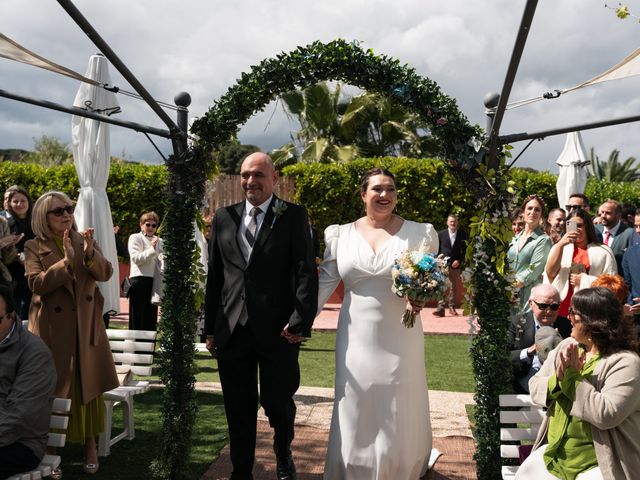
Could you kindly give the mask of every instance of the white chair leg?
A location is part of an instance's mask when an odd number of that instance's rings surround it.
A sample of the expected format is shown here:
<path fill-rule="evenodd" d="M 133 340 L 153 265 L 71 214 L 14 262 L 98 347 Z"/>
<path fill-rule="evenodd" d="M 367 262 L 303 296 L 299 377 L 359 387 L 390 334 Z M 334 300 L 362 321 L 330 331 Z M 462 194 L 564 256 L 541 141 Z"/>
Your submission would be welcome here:
<path fill-rule="evenodd" d="M 124 403 L 122 401 L 123 409 L 123 413 L 124 429 L 126 433 L 125 439 L 131 440 L 135 438 L 134 418 L 133 403 L 133 396 L 129 396 Z"/>
<path fill-rule="evenodd" d="M 105 414 L 104 427 L 103 432 L 99 435 L 98 456 L 108 456 L 110 452 L 111 433 L 112 423 L 113 407 L 115 402 L 108 400 L 104 400 L 105 406 Z"/>

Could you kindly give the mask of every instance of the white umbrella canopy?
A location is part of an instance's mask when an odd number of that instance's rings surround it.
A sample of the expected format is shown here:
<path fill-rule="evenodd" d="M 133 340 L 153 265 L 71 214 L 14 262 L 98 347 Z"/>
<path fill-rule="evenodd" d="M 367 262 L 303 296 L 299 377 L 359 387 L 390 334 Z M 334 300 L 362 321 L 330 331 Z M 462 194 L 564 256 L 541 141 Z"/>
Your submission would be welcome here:
<path fill-rule="evenodd" d="M 72 142 L 74 161 L 78 175 L 80 187 L 79 196 L 75 212 L 75 219 L 80 232 L 90 227 L 94 228 L 94 236 L 104 255 L 114 266 L 114 274 L 108 282 L 99 282 L 98 286 L 105 300 L 103 312 L 119 313 L 119 271 L 110 205 L 106 192 L 106 188 L 110 169 L 110 144 L 109 125 L 95 120 L 72 115 Z M 81 83 L 73 105 L 106 115 L 119 111 L 119 106 L 114 93 L 93 85 Z M 90 58 L 88 69 L 85 76 L 102 84 L 111 84 L 107 61 L 103 55 L 95 55 Z"/>
<path fill-rule="evenodd" d="M 569 195 L 576 193 L 584 193 L 587 180 L 587 170 L 585 167 L 590 163 L 587 159 L 581 136 L 579 132 L 570 132 L 567 136 L 564 148 L 561 153 L 556 162 L 559 166 L 559 176 L 556 184 L 558 201 L 561 208 L 568 204 Z"/>

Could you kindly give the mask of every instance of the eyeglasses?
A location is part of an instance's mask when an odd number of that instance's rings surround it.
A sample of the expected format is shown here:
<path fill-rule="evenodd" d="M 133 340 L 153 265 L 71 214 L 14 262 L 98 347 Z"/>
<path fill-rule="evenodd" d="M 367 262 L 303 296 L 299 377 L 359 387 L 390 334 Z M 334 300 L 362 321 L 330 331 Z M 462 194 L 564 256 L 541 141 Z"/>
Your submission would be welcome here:
<path fill-rule="evenodd" d="M 537 307 L 543 310 L 551 309 L 552 311 L 556 311 L 559 309 L 560 305 L 559 303 L 545 304 L 547 303 L 540 303 L 532 299 L 533 303 L 534 303 L 538 306 Z"/>
<path fill-rule="evenodd" d="M 584 207 L 581 205 L 565 205 L 565 208 L 568 210 L 578 209 L 582 209 Z"/>
<path fill-rule="evenodd" d="M 58 207 L 47 212 L 52 214 L 57 217 L 61 217 L 62 216 L 66 213 L 70 215 L 74 213 L 75 209 L 75 205 L 68 205 L 64 207 Z"/>
<path fill-rule="evenodd" d="M 148 222 L 144 224 L 147 227 L 156 228 L 157 224 L 155 223 L 150 223 Z"/>

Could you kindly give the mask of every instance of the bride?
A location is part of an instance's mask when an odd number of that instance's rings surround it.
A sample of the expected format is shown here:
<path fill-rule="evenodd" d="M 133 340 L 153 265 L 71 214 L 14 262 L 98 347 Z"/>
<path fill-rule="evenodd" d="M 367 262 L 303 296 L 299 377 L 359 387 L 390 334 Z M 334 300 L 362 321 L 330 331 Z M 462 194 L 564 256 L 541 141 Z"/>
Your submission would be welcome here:
<path fill-rule="evenodd" d="M 438 249 L 438 237 L 431 224 L 422 224 L 405 220 L 393 213 L 397 200 L 394 175 L 385 169 L 376 168 L 367 172 L 362 178 L 361 193 L 366 215 L 350 224 L 329 226 L 325 232 L 326 249 L 320 272 L 319 304 L 321 308 L 340 281 L 344 282 L 345 292 L 337 327 L 335 397 L 324 476 L 328 480 L 415 480 L 426 474 L 432 456 L 437 458 L 437 451 L 431 452 L 432 441 L 425 367 L 423 332 L 420 323 L 412 328 L 405 328 L 400 321 L 407 302 L 391 292 L 391 269 L 394 261 L 406 248 L 417 249 L 423 240 L 431 252 L 436 253 Z M 414 311 L 419 311 L 420 306 L 414 305 Z"/>

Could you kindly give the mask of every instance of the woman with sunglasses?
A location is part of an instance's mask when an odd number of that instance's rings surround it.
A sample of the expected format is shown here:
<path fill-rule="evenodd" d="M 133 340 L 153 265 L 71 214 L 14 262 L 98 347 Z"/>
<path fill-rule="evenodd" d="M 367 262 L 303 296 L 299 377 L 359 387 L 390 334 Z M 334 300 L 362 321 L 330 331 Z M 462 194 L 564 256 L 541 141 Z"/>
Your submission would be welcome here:
<path fill-rule="evenodd" d="M 525 199 L 521 208 L 525 224 L 524 229 L 513 238 L 507 254 L 510 265 L 515 274 L 519 301 L 518 305 L 519 311 L 527 312 L 531 309 L 528 301 L 533 287 L 542 282 L 542 275 L 547 257 L 551 247 L 551 240 L 544 232 L 542 227 L 545 211 L 544 201 L 537 195 L 530 195 Z"/>
<path fill-rule="evenodd" d="M 16 245 L 18 255 L 15 261 L 8 266 L 13 279 L 14 291 L 13 290 L 17 313 L 21 319 L 27 319 L 32 295 L 25 276 L 24 258 L 24 244 L 35 237 L 31 224 L 32 217 L 33 203 L 27 191 L 22 186 L 14 185 L 8 188 L 7 203 L 8 201 L 7 211 L 10 215 L 8 220 L 12 235 L 22 235 L 21 239 Z"/>
<path fill-rule="evenodd" d="M 75 205 L 65 193 L 52 191 L 44 194 L 33 204 L 32 227 L 36 237 L 25 244 L 26 261 L 25 266 L 29 286 L 33 293 L 29 317 L 29 330 L 42 338 L 52 351 L 57 373 L 57 383 L 54 397 L 71 398 L 71 412 L 67 435 L 69 441 L 84 444 L 84 471 L 92 475 L 98 471 L 96 436 L 102 432 L 104 425 L 104 403 L 101 394 L 119 385 L 109 344 L 102 318 L 103 298 L 95 282 L 107 281 L 113 273 L 112 264 L 105 259 L 93 236 L 93 228 L 78 233 L 73 214 Z"/>
<path fill-rule="evenodd" d="M 161 240 L 156 234 L 159 223 L 159 217 L 154 211 L 142 213 L 140 220 L 140 232 L 130 235 L 128 242 L 128 247 L 130 259 L 130 287 L 128 292 L 129 302 L 129 329 L 155 331 L 157 327 L 158 307 L 151 301 L 155 294 L 159 295 L 160 291 L 154 291 L 154 278 L 156 282 L 155 290 L 158 290 L 158 280 L 162 272 L 163 250 Z"/>
<path fill-rule="evenodd" d="M 590 286 L 599 274 L 617 274 L 616 260 L 610 248 L 597 241 L 595 229 L 588 213 L 582 209 L 572 209 L 567 218 L 567 229 L 565 234 L 550 250 L 546 264 L 544 279 L 545 283 L 550 283 L 558 289 L 562 301 L 558 316 L 567 317 L 570 304 L 573 293 Z"/>
<path fill-rule="evenodd" d="M 640 467 L 640 363 L 632 322 L 624 317 L 622 305 L 611 291 L 603 287 L 583 289 L 574 294 L 568 316 L 573 326 L 571 337 L 564 340 L 551 353 L 539 372 L 530 380 L 529 385 L 532 399 L 535 404 L 547 407 L 547 412 L 539 431 L 533 451 L 518 470 L 516 479 L 566 479 L 589 480 L 596 479 L 629 480 L 637 478 Z"/>

